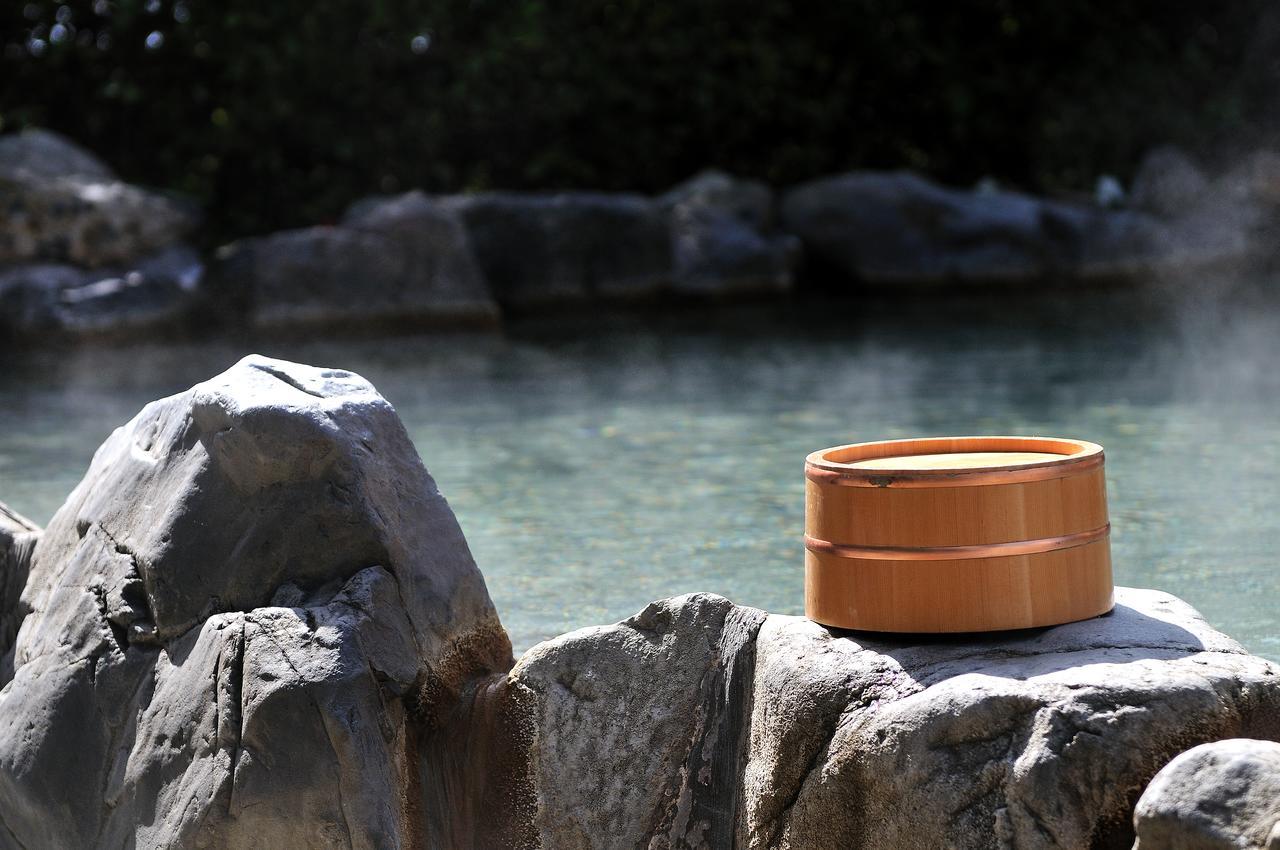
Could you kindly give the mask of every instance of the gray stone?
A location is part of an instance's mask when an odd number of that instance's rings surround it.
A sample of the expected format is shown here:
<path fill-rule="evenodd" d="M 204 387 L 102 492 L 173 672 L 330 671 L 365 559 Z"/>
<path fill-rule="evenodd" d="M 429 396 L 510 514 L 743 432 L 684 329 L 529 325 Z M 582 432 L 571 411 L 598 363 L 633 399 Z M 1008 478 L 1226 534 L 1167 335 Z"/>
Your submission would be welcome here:
<path fill-rule="evenodd" d="M 799 241 L 795 236 L 774 232 L 773 194 L 766 185 L 757 181 L 741 180 L 718 171 L 707 171 L 673 189 L 659 200 L 670 217 L 672 248 L 672 290 L 677 293 L 717 296 L 757 293 L 779 293 L 791 289 L 799 254 Z"/>
<path fill-rule="evenodd" d="M 27 263 L 69 263 L 90 268 L 130 263 L 180 240 L 195 227 L 198 218 L 191 207 L 174 199 L 120 182 L 93 182 L 80 177 L 47 178 L 18 168 L 8 168 L 0 161 L 0 207 L 6 214 L 0 221 L 0 265 Z"/>
<path fill-rule="evenodd" d="M 670 294 L 715 297 L 786 291 L 792 284 L 799 240 L 773 230 L 773 194 L 763 183 L 736 179 L 719 172 L 705 172 L 657 199 L 622 193 L 567 192 L 552 194 L 498 192 L 430 198 L 416 191 L 398 197 L 365 199 L 351 205 L 341 226 L 380 236 L 395 231 L 410 239 L 421 230 L 417 217 L 434 211 L 460 215 L 484 276 L 502 307 L 517 310 L 556 305 L 648 300 Z"/>
<path fill-rule="evenodd" d="M 77 178 L 87 182 L 109 183 L 117 181 L 116 177 L 109 167 L 90 152 L 57 133 L 39 128 L 29 128 L 19 132 L 0 136 L 0 170 L 21 171 L 36 178 L 50 180 Z"/>
<path fill-rule="evenodd" d="M 13 676 L 0 695 L 0 847 L 415 847 L 422 829 L 424 791 L 415 783 L 418 742 L 440 723 L 469 681 L 508 669 L 511 648 L 452 513 L 418 458 L 392 407 L 357 374 L 252 357 L 191 390 L 150 404 L 99 448 L 87 473 L 36 543 L 19 612 L 26 612 L 16 639 Z"/>
<path fill-rule="evenodd" d="M 548 848 L 683 847 L 803 848 L 1089 848 L 1129 846 L 1134 799 L 1160 766 L 1189 744 L 1244 734 L 1265 738 L 1280 737 L 1280 670 L 1209 627 L 1189 606 L 1165 593 L 1120 588 L 1114 613 L 1081 623 L 1006 634 L 923 637 L 839 633 L 798 617 L 768 615 L 704 595 L 667 600 L 618 625 L 575 632 L 532 648 L 507 677 L 493 681 L 450 737 L 476 741 L 497 728 L 526 759 L 486 775 L 523 819 L 506 827 L 507 846 Z M 454 828 L 452 847 L 496 846 L 483 828 Z M 457 782 L 472 799 L 494 799 L 494 791 Z"/>
<path fill-rule="evenodd" d="M 79 336 L 125 336 L 152 331 L 163 331 L 181 327 L 199 306 L 204 267 L 197 253 L 187 245 L 174 245 L 121 269 L 89 270 L 67 265 L 43 264 L 20 266 L 0 272 L 0 330 L 21 338 L 52 333 Z"/>
<path fill-rule="evenodd" d="M 1134 817 L 1137 839 L 1133 850 L 1275 850 L 1280 847 L 1280 744 L 1264 740 L 1234 739 L 1203 744 L 1179 755 L 1158 772 L 1137 803 Z"/>
<path fill-rule="evenodd" d="M 377 204 L 339 227 L 314 227 L 240 241 L 219 251 L 214 286 L 226 297 L 242 300 L 253 325 L 262 328 L 379 323 L 397 325 L 465 323 L 493 323 L 498 311 L 476 263 L 460 219 L 417 193 Z"/>
<path fill-rule="evenodd" d="M 31 264 L 0 270 L 0 336 L 29 336 L 59 328 L 58 313 L 61 292 L 79 288 L 92 283 L 97 275 L 92 271 L 64 264 Z"/>
<path fill-rule="evenodd" d="M 949 286 L 1023 286 L 1049 280 L 1155 279 L 1190 270 L 1239 264 L 1250 254 L 1253 220 L 1248 209 L 1203 204 L 1170 222 L 1136 210 L 1113 210 L 1043 199 L 997 189 L 969 192 L 943 188 L 907 172 L 858 172 L 812 182 L 788 192 L 782 204 L 784 226 L 801 237 L 807 252 L 819 262 L 867 286 L 928 289 Z"/>
<path fill-rule="evenodd" d="M 1088 216 L 1064 206 L 1047 208 L 1036 198 L 999 190 L 973 192 L 945 189 L 909 172 L 859 172 L 818 180 L 793 189 L 784 196 L 782 214 L 785 229 L 798 235 L 808 251 L 822 262 L 871 285 L 936 287 L 957 281 L 984 284 L 1020 282 L 1045 277 L 1069 262 L 1078 246 L 1078 234 Z"/>
<path fill-rule="evenodd" d="M 1184 151 L 1172 146 L 1164 146 L 1153 149 L 1144 155 L 1136 171 L 1130 196 L 1130 203 L 1134 208 L 1160 216 L 1171 218 L 1184 214 L 1203 201 L 1210 188 L 1209 179 Z"/>
<path fill-rule="evenodd" d="M 520 309 L 562 303 L 653 298 L 669 288 L 672 277 L 672 251 L 669 219 L 657 201 L 637 195 L 582 192 L 554 194 L 529 194 L 496 192 L 440 198 L 440 203 L 463 217 L 474 252 L 498 302 L 504 307 Z"/>

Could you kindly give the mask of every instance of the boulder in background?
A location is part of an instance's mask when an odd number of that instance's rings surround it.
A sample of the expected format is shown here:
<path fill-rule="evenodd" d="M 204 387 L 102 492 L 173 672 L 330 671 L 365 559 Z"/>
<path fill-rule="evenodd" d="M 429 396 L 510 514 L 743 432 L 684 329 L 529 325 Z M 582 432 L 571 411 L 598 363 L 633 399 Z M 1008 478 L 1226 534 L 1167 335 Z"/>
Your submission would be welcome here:
<path fill-rule="evenodd" d="M 670 216 L 673 257 L 673 291 L 683 294 L 697 294 L 717 297 L 756 293 L 783 293 L 791 290 L 799 255 L 799 239 L 775 230 L 774 197 L 768 186 L 757 181 L 739 179 L 718 171 L 706 171 L 667 192 L 659 200 Z"/>
<path fill-rule="evenodd" d="M 0 271 L 0 330 L 13 337 L 30 338 L 45 335 L 116 338 L 152 332 L 171 332 L 185 327 L 201 306 L 204 267 L 197 253 L 188 245 L 173 245 L 122 269 L 85 269 L 63 264 L 23 265 Z"/>
<path fill-rule="evenodd" d="M 479 269 L 460 219 L 416 192 L 405 196 L 363 206 L 341 226 L 304 228 L 240 241 L 221 249 L 215 267 L 214 297 L 231 302 L 223 311 L 232 314 L 246 310 L 250 325 L 260 328 L 303 326 L 448 324 L 453 323 L 493 323 L 498 311 Z"/>

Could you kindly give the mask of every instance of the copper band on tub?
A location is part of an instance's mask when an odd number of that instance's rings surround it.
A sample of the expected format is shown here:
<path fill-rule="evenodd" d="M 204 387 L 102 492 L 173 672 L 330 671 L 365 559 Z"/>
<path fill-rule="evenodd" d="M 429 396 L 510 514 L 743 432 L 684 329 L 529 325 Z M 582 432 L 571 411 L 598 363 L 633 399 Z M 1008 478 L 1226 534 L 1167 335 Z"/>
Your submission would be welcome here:
<path fill-rule="evenodd" d="M 987 544 L 927 547 L 885 546 L 861 546 L 838 544 L 804 535 L 805 548 L 815 553 L 850 559 L 917 561 L 922 560 L 962 560 L 1035 554 L 1085 545 L 1107 537 L 1110 528 L 1109 523 L 1098 528 L 1066 535 L 1038 539 Z"/>
<path fill-rule="evenodd" d="M 954 470 L 892 470 L 865 468 L 833 469 L 806 464 L 805 477 L 817 483 L 844 486 L 867 487 L 935 487 L 991 485 L 1032 482 L 1072 476 L 1093 471 L 1104 466 L 1104 456 L 1100 453 L 1075 461 L 1066 456 L 1061 460 L 1026 466 Z"/>

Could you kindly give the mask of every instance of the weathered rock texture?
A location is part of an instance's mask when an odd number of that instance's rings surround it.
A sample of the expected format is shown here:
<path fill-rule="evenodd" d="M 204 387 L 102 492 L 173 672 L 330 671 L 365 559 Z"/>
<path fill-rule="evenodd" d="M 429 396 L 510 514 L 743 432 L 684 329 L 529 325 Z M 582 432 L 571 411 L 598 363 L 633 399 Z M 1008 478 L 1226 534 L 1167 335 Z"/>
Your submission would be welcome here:
<path fill-rule="evenodd" d="M 305 228 L 237 242 L 221 251 L 215 276 L 224 296 L 241 301 L 251 324 L 261 328 L 355 324 L 425 324 L 459 322 L 492 323 L 498 312 L 475 258 L 460 219 L 417 192 L 381 204 L 362 206 L 360 213 L 348 216 L 341 226 Z"/>
<path fill-rule="evenodd" d="M 106 166 L 66 140 L 47 132 L 34 132 L 0 140 L 0 206 L 6 213 L 0 220 L 0 265 L 33 262 L 65 262 L 89 268 L 125 263 L 180 240 L 197 221 L 189 208 L 168 198 L 119 181 Z"/>
<path fill-rule="evenodd" d="M 1140 798 L 1135 811 L 1135 824 L 1138 840 L 1133 850 L 1275 850 L 1280 847 L 1280 744 L 1271 741 L 1235 739 L 1200 745 L 1178 756 L 1157 774 Z"/>
<path fill-rule="evenodd" d="M 1280 670 L 1211 629 L 1185 603 L 1159 592 L 1119 589 L 1117 610 L 1102 618 L 1045 630 L 951 639 L 886 638 L 834 632 L 801 618 L 769 615 L 705 594 L 660 601 L 624 623 L 574 632 L 530 649 L 508 676 L 479 692 L 470 725 L 492 725 L 527 755 L 501 775 L 490 774 L 525 820 L 506 829 L 510 846 L 552 848 L 992 848 L 1128 848 L 1134 800 L 1153 774 L 1176 753 L 1199 742 L 1244 734 L 1267 738 L 1280 737 Z M 496 846 L 481 826 L 472 830 L 473 847 Z M 472 729 L 453 738 L 482 737 Z"/>
<path fill-rule="evenodd" d="M 121 182 L 106 165 L 67 140 L 46 131 L 32 130 L 0 137 L 0 266 L 0 337 L 124 334 L 181 326 L 198 308 L 197 294 L 203 275 L 203 265 L 194 251 L 179 241 L 194 228 L 196 217 L 188 204 Z"/>
<path fill-rule="evenodd" d="M 12 674 L 0 692 L 0 848 L 421 847 L 424 814 L 416 764 L 419 745 L 469 682 L 508 669 L 511 650 L 453 514 L 421 463 L 393 409 L 366 381 L 351 373 L 249 356 L 227 372 L 178 395 L 152 403 L 102 444 L 86 476 L 35 543 L 21 600 Z M 1 538 L 4 564 L 26 563 L 24 527 Z"/>

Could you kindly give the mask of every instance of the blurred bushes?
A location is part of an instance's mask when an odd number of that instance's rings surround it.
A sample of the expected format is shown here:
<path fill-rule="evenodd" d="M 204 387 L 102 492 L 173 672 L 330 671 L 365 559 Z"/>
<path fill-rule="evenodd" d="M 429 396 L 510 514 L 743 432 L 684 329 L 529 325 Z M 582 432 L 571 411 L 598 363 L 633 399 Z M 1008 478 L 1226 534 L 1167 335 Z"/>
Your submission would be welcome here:
<path fill-rule="evenodd" d="M 1100 172 L 1129 173 L 1143 148 L 1169 140 L 1206 151 L 1258 129 L 1259 99 L 1270 96 L 1271 54 L 1256 44 L 1263 3 L 1095 2 L 1020 4 L 1005 0 L 936 4 L 867 0 L 822 3 L 637 0 L 606 2 L 387 0 L 8 0 L 0 6 L 0 117 L 6 131 L 30 124 L 55 128 L 90 146 L 128 179 L 190 193 L 206 204 L 215 238 L 331 219 L 355 196 L 419 186 L 438 191 L 478 188 L 580 187 L 658 191 L 710 164 L 780 184 L 855 167 L 913 167 L 961 184 L 988 174 L 1031 189 L 1085 189 Z"/>

